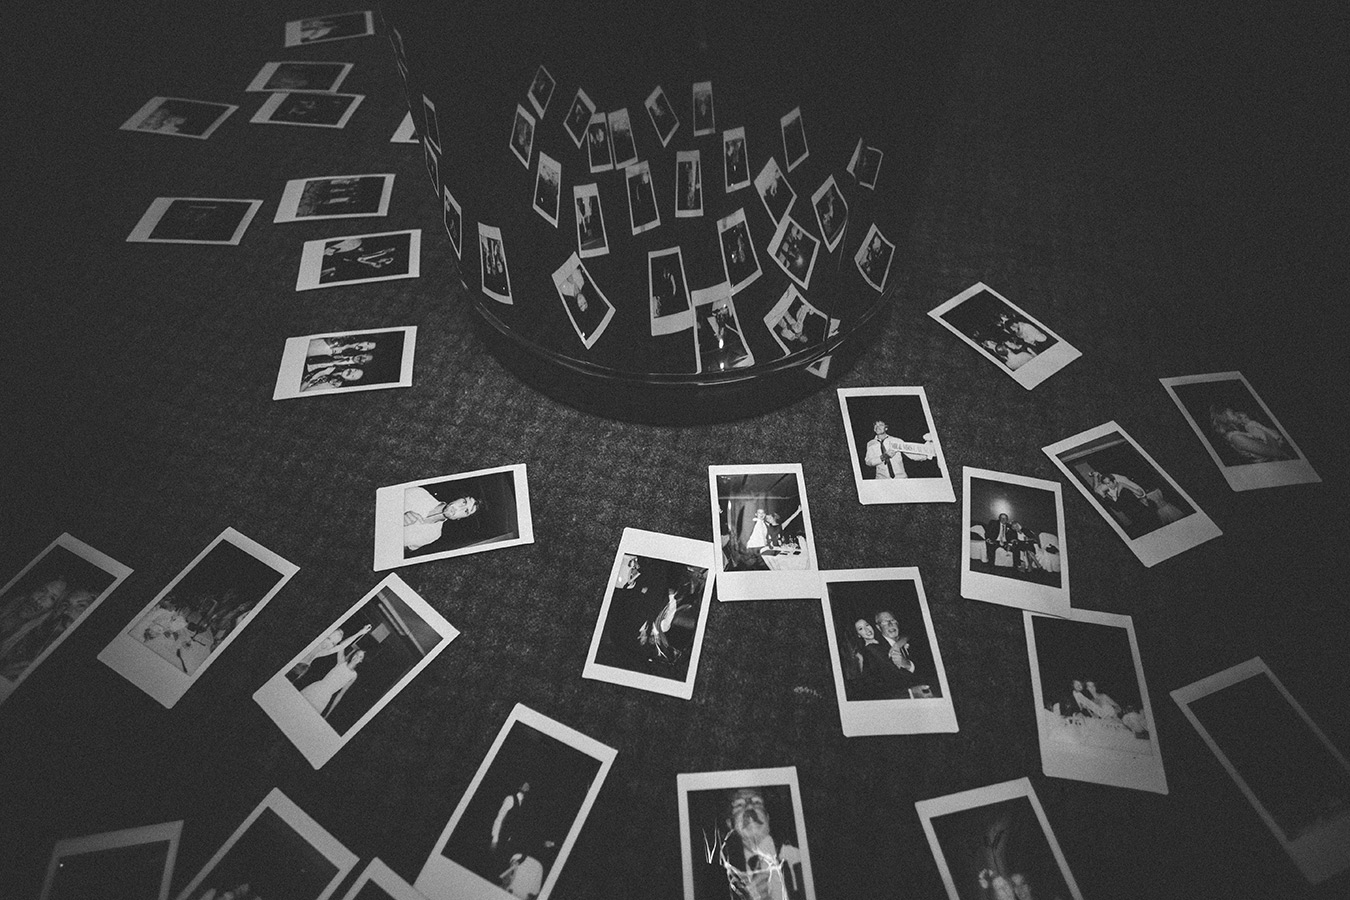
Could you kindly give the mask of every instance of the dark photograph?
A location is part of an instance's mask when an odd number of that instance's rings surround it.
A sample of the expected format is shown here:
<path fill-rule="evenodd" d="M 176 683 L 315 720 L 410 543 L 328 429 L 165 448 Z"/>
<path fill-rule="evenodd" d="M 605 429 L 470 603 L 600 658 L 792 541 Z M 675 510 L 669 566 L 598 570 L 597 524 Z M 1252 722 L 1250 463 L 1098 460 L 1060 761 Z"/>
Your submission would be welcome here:
<path fill-rule="evenodd" d="M 688 791 L 687 798 L 690 833 L 684 837 L 693 851 L 694 900 L 804 900 L 808 897 L 790 783 Z"/>
<path fill-rule="evenodd" d="M 725 188 L 728 193 L 745 186 L 750 183 L 745 134 L 745 129 L 741 127 L 723 132 L 724 170 Z"/>
<path fill-rule="evenodd" d="M 943 319 L 992 356 L 1009 371 L 1015 371 L 1047 349 L 1059 343 L 1058 339 L 1048 334 L 1006 302 L 988 290 L 982 290 L 941 315 Z"/>
<path fill-rule="evenodd" d="M 804 289 L 808 287 L 820 245 L 820 241 L 808 232 L 794 220 L 789 217 L 785 220 L 771 247 L 771 253 L 782 270 L 794 281 Z"/>
<path fill-rule="evenodd" d="M 1085 486 L 1101 509 L 1113 519 L 1130 539 L 1139 538 L 1194 513 L 1196 509 L 1173 489 L 1166 477 L 1157 469 L 1119 432 L 1112 432 L 1061 454 L 1057 457 Z"/>
<path fill-rule="evenodd" d="M 528 97 L 538 116 L 542 119 L 548 106 L 556 86 L 556 82 L 544 66 L 540 65 L 536 71 L 528 91 Z"/>
<path fill-rule="evenodd" d="M 53 878 L 42 900 L 90 900 L 94 898 L 143 898 L 150 900 L 158 898 L 165 875 L 165 867 L 171 843 L 167 840 L 122 846 L 63 856 L 53 872 Z"/>
<path fill-rule="evenodd" d="M 615 164 L 616 168 L 625 167 L 637 162 L 637 152 L 627 107 L 608 114 L 608 122 Z"/>
<path fill-rule="evenodd" d="M 494 298 L 507 303 L 512 303 L 509 275 L 503 242 L 498 229 L 480 224 L 479 238 L 480 260 L 483 291 Z"/>
<path fill-rule="evenodd" d="M 836 248 L 842 238 L 848 217 L 848 209 L 847 204 L 833 177 L 831 175 L 813 195 L 813 207 L 827 248 L 832 251 Z"/>
<path fill-rule="evenodd" d="M 802 515 L 801 493 L 797 475 L 789 471 L 779 473 L 729 474 L 717 476 L 720 535 L 725 572 L 808 569 L 812 560 Z"/>
<path fill-rule="evenodd" d="M 346 13 L 311 17 L 286 23 L 286 47 L 360 37 L 374 34 L 373 18 L 371 13 L 366 10 Z"/>
<path fill-rule="evenodd" d="M 657 227 L 660 223 L 654 188 L 648 163 L 644 162 L 629 167 L 625 172 L 632 233 L 635 235 Z"/>
<path fill-rule="evenodd" d="M 63 546 L 52 547 L 21 577 L 0 594 L 0 679 L 15 681 L 27 671 L 39 657 L 81 619 L 85 612 L 115 581 L 115 576 Z"/>
<path fill-rule="evenodd" d="M 657 134 L 663 147 L 667 145 L 680 124 L 672 106 L 661 87 L 657 86 L 647 98 L 644 104 Z"/>
<path fill-rule="evenodd" d="M 719 234 L 723 260 L 728 282 L 733 293 L 741 289 L 757 279 L 761 272 L 757 257 L 754 251 L 743 209 L 718 222 Z"/>
<path fill-rule="evenodd" d="M 675 208 L 677 217 L 685 217 L 702 216 L 703 204 L 700 152 L 696 151 L 681 151 L 677 153 L 676 176 L 676 197 Z"/>
<path fill-rule="evenodd" d="M 403 539 L 405 559 L 519 538 L 518 513 L 513 471 L 505 471 L 477 476 L 452 478 L 444 481 L 408 487 L 404 490 Z"/>
<path fill-rule="evenodd" d="M 786 160 L 789 172 L 808 157 L 808 148 L 800 108 L 795 108 L 781 118 L 780 123 Z"/>
<path fill-rule="evenodd" d="M 530 164 L 535 128 L 535 122 L 532 116 L 522 107 L 517 104 L 509 145 L 512 152 L 521 163 L 528 169 Z"/>
<path fill-rule="evenodd" d="M 790 287 L 784 296 L 766 316 L 765 322 L 785 355 L 800 350 L 821 346 L 826 338 L 829 323 L 827 317 L 808 303 L 794 287 Z"/>
<path fill-rule="evenodd" d="M 561 164 L 542 151 L 539 155 L 533 202 L 534 209 L 553 226 L 557 227 L 560 202 L 562 174 Z"/>
<path fill-rule="evenodd" d="M 386 214 L 393 175 L 378 174 L 307 179 L 298 183 L 299 195 L 295 199 L 293 219 L 380 216 Z M 289 184 L 281 205 L 285 207 L 293 192 Z M 283 220 L 279 209 L 278 220 Z"/>
<path fill-rule="evenodd" d="M 143 237 L 133 234 L 131 239 L 155 242 L 172 242 L 237 243 L 240 236 L 241 226 L 250 221 L 258 205 L 256 201 L 248 200 L 193 198 L 167 198 L 168 202 L 159 218 Z"/>
<path fill-rule="evenodd" d="M 754 365 L 754 359 L 744 339 L 730 296 L 724 296 L 711 303 L 698 306 L 695 311 L 695 326 L 698 351 L 698 371 L 717 372 Z"/>
<path fill-rule="evenodd" d="M 912 579 L 868 581 L 832 581 L 827 584 L 845 689 L 845 700 L 852 701 L 934 698 L 943 696 L 933 650 L 930 643 L 918 593 Z"/>
<path fill-rule="evenodd" d="M 578 89 L 564 121 L 565 128 L 572 138 L 575 145 L 580 148 L 585 137 L 590 120 L 596 109 L 594 104 L 582 89 Z"/>
<path fill-rule="evenodd" d="M 692 92 L 692 112 L 693 132 L 695 137 L 715 133 L 715 112 L 713 98 L 712 82 L 698 82 L 693 85 Z"/>
<path fill-rule="evenodd" d="M 622 558 L 594 661 L 598 664 L 682 682 L 686 679 L 708 572 L 706 568 L 641 555 L 624 553 Z"/>
<path fill-rule="evenodd" d="M 237 107 L 236 105 L 169 97 L 155 97 L 119 128 L 123 130 L 142 131 L 203 139 L 207 138 Z"/>
<path fill-rule="evenodd" d="M 856 172 L 859 183 L 870 189 L 874 189 L 878 179 L 883 156 L 882 151 L 875 148 L 865 147 L 862 152 Z"/>
<path fill-rule="evenodd" d="M 253 92 L 270 92 L 303 91 L 326 92 L 336 91 L 352 67 L 351 63 L 286 61 L 267 64 L 246 90 Z"/>
<path fill-rule="evenodd" d="M 968 549 L 972 571 L 1058 587 L 1062 586 L 1060 555 L 1061 530 L 1054 492 L 1031 486 L 973 476 L 970 480 L 970 529 Z"/>
<path fill-rule="evenodd" d="M 184 900 L 220 900 L 223 896 L 236 900 L 272 900 L 281 896 L 293 900 L 314 900 L 328 888 L 341 869 L 319 849 L 268 806 L 248 827 Z"/>
<path fill-rule="evenodd" d="M 670 250 L 649 253 L 649 286 L 652 320 L 688 313 L 691 307 L 680 250 L 678 247 Z"/>
<path fill-rule="evenodd" d="M 576 332 L 583 345 L 589 349 L 602 333 L 613 315 L 614 308 L 595 284 L 579 259 L 575 256 L 553 273 L 555 286 Z"/>
<path fill-rule="evenodd" d="M 609 171 L 613 168 L 614 161 L 607 119 L 604 113 L 596 113 L 592 117 L 587 129 L 587 144 L 590 173 Z"/>
<path fill-rule="evenodd" d="M 770 217 L 776 224 L 782 220 L 795 201 L 796 195 L 776 161 L 771 156 L 755 179 L 755 187 Z"/>
<path fill-rule="evenodd" d="M 586 258 L 607 254 L 608 250 L 607 236 L 597 184 L 574 186 L 574 197 L 577 229 L 578 251 L 581 258 Z"/>
<path fill-rule="evenodd" d="M 1204 381 L 1170 385 L 1171 389 L 1224 466 L 1246 466 L 1266 462 L 1298 459 L 1297 452 L 1275 422 L 1267 415 L 1253 392 L 1241 379 L 1236 377 L 1228 380 Z"/>
<path fill-rule="evenodd" d="M 1073 896 L 1056 860 L 1053 850 L 1028 797 L 1023 796 L 932 817 L 931 822 L 958 896 L 963 900 L 989 900 L 993 898 L 1025 898 L 1037 900 L 1070 900 Z"/>
<path fill-rule="evenodd" d="M 867 236 L 855 255 L 855 264 L 867 283 L 880 292 L 884 289 L 895 248 L 894 244 L 887 241 L 874 224 L 870 228 Z"/>
<path fill-rule="evenodd" d="M 358 95 L 326 93 L 287 93 L 274 95 L 251 121 L 341 128 L 363 98 Z"/>
<path fill-rule="evenodd" d="M 1136 754 L 1154 754 L 1153 728 L 1147 718 L 1127 628 L 1039 615 L 1030 617 L 1036 649 L 1037 672 L 1042 692 L 1042 715 L 1050 742 Z"/>

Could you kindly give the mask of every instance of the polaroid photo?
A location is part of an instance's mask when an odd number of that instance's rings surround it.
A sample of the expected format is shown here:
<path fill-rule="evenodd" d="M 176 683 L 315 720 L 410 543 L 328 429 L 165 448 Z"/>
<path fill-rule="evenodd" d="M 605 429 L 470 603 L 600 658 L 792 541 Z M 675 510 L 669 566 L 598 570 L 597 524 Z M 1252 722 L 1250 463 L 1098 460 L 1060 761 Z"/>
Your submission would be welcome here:
<path fill-rule="evenodd" d="M 688 700 L 692 694 L 714 581 L 711 575 L 713 563 L 712 543 L 625 527 L 616 555 L 591 642 L 583 677 L 655 692 Z"/>
<path fill-rule="evenodd" d="M 373 14 L 371 11 L 357 11 L 340 14 L 333 14 L 306 18 L 287 22 L 284 29 L 285 47 L 291 47 L 324 42 L 368 36 L 375 33 Z"/>
<path fill-rule="evenodd" d="M 274 788 L 240 825 L 204 867 L 178 896 L 176 900 L 211 900 L 223 897 L 287 898 L 291 900 L 327 900 L 356 865 L 358 858 L 278 789 Z"/>
<path fill-rule="evenodd" d="M 627 107 L 608 113 L 608 123 L 613 151 L 615 169 L 625 168 L 639 161 Z"/>
<path fill-rule="evenodd" d="M 4 701 L 131 573 L 131 569 L 67 533 L 62 533 L 0 589 L 0 704 Z"/>
<path fill-rule="evenodd" d="M 755 359 L 746 342 L 738 318 L 728 283 L 724 282 L 712 287 L 693 291 L 690 296 L 694 306 L 696 373 L 722 372 L 753 366 Z"/>
<path fill-rule="evenodd" d="M 206 244 L 237 246 L 262 204 L 262 200 L 178 197 L 161 197 L 154 200 L 127 238 L 127 242 Z"/>
<path fill-rule="evenodd" d="M 583 89 L 579 87 L 564 121 L 564 127 L 578 149 L 582 147 L 590 121 L 596 110 L 596 106 Z M 531 129 L 533 126 L 533 119 L 531 119 Z"/>
<path fill-rule="evenodd" d="M 827 379 L 832 358 L 832 355 L 826 355 L 806 367 L 807 372 L 823 379 Z M 833 338 L 838 332 L 841 320 L 832 318 L 829 324 L 828 337 Z"/>
<path fill-rule="evenodd" d="M 715 133 L 715 114 L 712 85 L 711 81 L 695 82 L 692 87 L 692 113 L 693 133 L 696 137 Z"/>
<path fill-rule="evenodd" d="M 988 897 L 1032 896 L 1084 900 L 1029 779 L 1024 778 L 914 803 L 950 900 L 984 900 Z"/>
<path fill-rule="evenodd" d="M 509 305 L 513 304 L 503 238 L 500 229 L 479 222 L 478 228 L 481 274 L 481 288 L 484 294 L 498 301 Z"/>
<path fill-rule="evenodd" d="M 130 118 L 120 126 L 120 130 L 139 131 L 207 140 L 225 119 L 238 109 L 237 105 L 170 97 L 157 96 L 152 98 Z"/>
<path fill-rule="evenodd" d="M 433 187 L 433 191 L 438 192 L 441 187 L 439 172 L 439 164 L 440 154 L 431 142 L 430 138 L 424 134 L 422 139 L 425 167 Z"/>
<path fill-rule="evenodd" d="M 251 92 L 335 92 L 353 68 L 353 63 L 329 62 L 283 61 L 266 63 L 245 90 Z"/>
<path fill-rule="evenodd" d="M 800 107 L 796 107 L 780 118 L 780 126 L 788 169 L 789 173 L 807 158 L 809 154 Z"/>
<path fill-rule="evenodd" d="M 339 286 L 419 277 L 421 229 L 408 230 L 320 239 L 305 242 L 295 289 L 301 291 Z"/>
<path fill-rule="evenodd" d="M 562 171 L 561 163 L 541 151 L 538 155 L 538 161 L 532 206 L 543 218 L 556 228 L 558 224 L 561 191 Z"/>
<path fill-rule="evenodd" d="M 644 161 L 625 168 L 631 231 L 634 236 L 660 226 L 660 218 L 649 163 Z"/>
<path fill-rule="evenodd" d="M 596 112 L 592 116 L 587 127 L 587 145 L 589 170 L 592 174 L 613 170 L 613 150 L 608 127 L 608 118 L 604 112 Z"/>
<path fill-rule="evenodd" d="M 1049 776 L 1167 794 L 1168 789 L 1151 705 L 1131 617 L 1084 610 L 1069 610 L 1066 618 L 1023 612 L 1031 671 L 1043 772 Z"/>
<path fill-rule="evenodd" d="M 426 900 L 422 894 L 378 858 L 373 858 L 359 874 L 356 880 L 343 896 L 341 900 Z"/>
<path fill-rule="evenodd" d="M 57 841 L 51 856 L 39 900 L 87 900 L 92 897 L 141 898 L 145 900 L 167 900 L 183 822 L 179 821 L 132 828 Z"/>
<path fill-rule="evenodd" d="M 724 271 L 732 294 L 741 291 L 760 277 L 761 269 L 753 245 L 743 206 L 731 214 L 718 220 L 717 225 Z"/>
<path fill-rule="evenodd" d="M 924 387 L 865 387 L 837 389 L 853 474 L 860 504 L 936 502 L 955 502 L 955 495 Z"/>
<path fill-rule="evenodd" d="M 842 730 L 846 737 L 959 731 L 958 725 L 919 570 L 911 567 L 822 571 L 822 607 Z"/>
<path fill-rule="evenodd" d="M 411 386 L 416 333 L 415 325 L 359 332 L 337 332 L 287 338 L 272 399 L 277 400 L 303 398 L 337 392 L 346 393 L 407 387 Z"/>
<path fill-rule="evenodd" d="M 864 148 L 863 138 L 859 138 L 852 153 L 849 161 L 846 167 L 846 172 L 856 179 L 857 175 L 856 169 L 861 159 Z"/>
<path fill-rule="evenodd" d="M 397 143 L 418 144 L 420 140 L 417 134 L 415 124 L 411 112 L 407 112 L 394 133 L 391 137 L 390 142 Z"/>
<path fill-rule="evenodd" d="M 821 584 L 801 464 L 714 465 L 709 467 L 710 502 L 715 535 L 718 598 L 723 601 L 819 597 Z"/>
<path fill-rule="evenodd" d="M 694 314 L 680 247 L 673 247 L 668 249 L 648 252 L 650 327 L 652 336 L 671 334 L 693 328 Z"/>
<path fill-rule="evenodd" d="M 724 160 L 724 175 L 725 193 L 731 193 L 752 183 L 749 173 L 748 155 L 744 126 L 724 131 L 722 136 Z"/>
<path fill-rule="evenodd" d="M 828 250 L 832 253 L 841 241 L 848 222 L 848 206 L 832 174 L 812 196 L 812 204 L 820 230 Z"/>
<path fill-rule="evenodd" d="M 426 95 L 422 93 L 421 98 L 426 137 L 438 153 L 443 153 L 443 148 L 435 103 Z"/>
<path fill-rule="evenodd" d="M 300 568 L 233 529 L 227 527 L 154 597 L 97 656 L 103 662 L 167 708 L 171 708 L 296 573 Z"/>
<path fill-rule="evenodd" d="M 1316 885 L 1350 868 L 1350 761 L 1336 748 L 1260 657 L 1256 657 L 1170 693 L 1180 708 L 1307 881 Z"/>
<path fill-rule="evenodd" d="M 339 93 L 309 93 L 283 92 L 271 94 L 249 121 L 255 124 L 275 124 L 343 129 L 354 112 L 364 99 L 364 95 Z"/>
<path fill-rule="evenodd" d="M 1069 561 L 1061 487 L 1059 482 L 963 466 L 963 530 L 966 546 L 961 555 L 961 593 L 963 597 L 1061 617 L 1070 614 Z"/>
<path fill-rule="evenodd" d="M 769 246 L 769 253 L 776 263 L 790 278 L 804 289 L 808 288 L 821 242 L 788 215 L 780 221 Z"/>
<path fill-rule="evenodd" d="M 882 150 L 866 146 L 862 151 L 856 169 L 852 171 L 861 186 L 874 190 L 878 179 L 883 156 Z"/>
<path fill-rule="evenodd" d="M 615 309 L 595 283 L 577 254 L 572 254 L 567 261 L 552 274 L 555 287 L 576 333 L 585 348 L 589 350 L 601 336 L 613 317 Z"/>
<path fill-rule="evenodd" d="M 443 187 L 443 224 L 457 259 L 462 259 L 463 222 L 461 206 L 451 193 L 448 187 Z"/>
<path fill-rule="evenodd" d="M 977 283 L 929 312 L 929 316 L 941 324 L 987 359 L 996 364 L 1022 386 L 1030 390 L 1080 356 L 1081 352 L 1070 345 L 1040 322 L 983 283 Z"/>
<path fill-rule="evenodd" d="M 314 220 L 362 217 L 381 217 L 387 215 L 394 177 L 392 173 L 363 175 L 313 177 L 288 181 L 273 221 L 277 223 Z"/>
<path fill-rule="evenodd" d="M 796 766 L 701 773 L 677 774 L 684 900 L 723 900 L 727 898 L 783 898 L 787 900 L 816 900 Z"/>
<path fill-rule="evenodd" d="M 375 571 L 534 543 L 525 464 L 515 464 L 420 480 L 379 488 L 376 492 L 374 562 Z"/>
<path fill-rule="evenodd" d="M 680 122 L 662 88 L 658 84 L 644 101 L 644 105 L 663 148 L 667 146 L 679 126 Z"/>
<path fill-rule="evenodd" d="M 516 108 L 509 145 L 511 152 L 522 164 L 528 171 L 530 167 L 530 162 L 535 132 L 535 119 L 524 107 L 518 104 Z"/>
<path fill-rule="evenodd" d="M 886 239 L 875 224 L 871 224 L 864 240 L 854 255 L 855 265 L 866 282 L 877 291 L 883 291 L 895 251 L 895 245 Z"/>
<path fill-rule="evenodd" d="M 616 750 L 518 703 L 504 724 L 432 850 L 413 886 L 429 900 L 509 900 L 516 897 L 548 899 L 616 756 Z"/>
<path fill-rule="evenodd" d="M 701 217 L 703 213 L 703 202 L 701 168 L 701 155 L 699 150 L 676 151 L 676 185 L 675 214 L 676 218 Z"/>
<path fill-rule="evenodd" d="M 573 190 L 576 219 L 578 255 L 583 259 L 606 255 L 609 251 L 607 237 L 597 183 L 574 185 Z"/>
<path fill-rule="evenodd" d="M 1114 420 L 1042 448 L 1069 481 L 1074 484 L 1145 566 L 1152 566 L 1223 533 L 1198 506 Z"/>
<path fill-rule="evenodd" d="M 789 285 L 783 295 L 764 317 L 764 322 L 784 356 L 800 351 L 822 346 L 826 338 L 829 321 L 827 316 L 808 302 L 793 285 Z"/>
<path fill-rule="evenodd" d="M 784 220 L 795 202 L 796 194 L 774 158 L 770 157 L 754 180 L 755 187 L 771 219 L 776 225 Z"/>
<path fill-rule="evenodd" d="M 1183 414 L 1232 489 L 1237 491 L 1322 481 L 1301 451 L 1240 372 L 1220 373 L 1164 378 L 1160 381 Z"/>
<path fill-rule="evenodd" d="M 460 633 L 399 578 L 395 573 L 386 578 L 320 634 L 307 647 L 253 694 L 254 699 L 317 771 L 341 749 Z"/>
<path fill-rule="evenodd" d="M 539 119 L 543 118 L 552 96 L 556 87 L 556 81 L 548 70 L 541 64 L 537 69 L 532 80 L 527 96 Z"/>

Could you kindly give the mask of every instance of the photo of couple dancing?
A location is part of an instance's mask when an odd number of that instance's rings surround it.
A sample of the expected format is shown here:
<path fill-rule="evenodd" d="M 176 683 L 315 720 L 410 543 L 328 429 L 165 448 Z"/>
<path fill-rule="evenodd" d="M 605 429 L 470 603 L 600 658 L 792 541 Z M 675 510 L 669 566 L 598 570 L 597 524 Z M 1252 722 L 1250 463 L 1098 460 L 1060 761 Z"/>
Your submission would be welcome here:
<path fill-rule="evenodd" d="M 799 569 L 810 569 L 812 556 L 801 513 L 802 508 L 796 474 L 791 472 L 735 475 L 717 475 L 720 514 L 719 518 L 725 571 L 743 571 Z"/>
<path fill-rule="evenodd" d="M 94 602 L 114 582 L 114 576 L 62 546 L 56 546 L 0 596 L 0 678 L 14 682 L 27 671 L 39 657 L 79 620 Z"/>
<path fill-rule="evenodd" d="M 827 586 L 844 682 L 845 700 L 852 701 L 935 698 L 943 696 L 919 598 L 913 582 L 900 580 L 881 581 L 831 581 Z"/>
<path fill-rule="evenodd" d="M 595 663 L 682 681 L 686 678 L 708 570 L 702 567 L 626 553 L 621 560 Z"/>

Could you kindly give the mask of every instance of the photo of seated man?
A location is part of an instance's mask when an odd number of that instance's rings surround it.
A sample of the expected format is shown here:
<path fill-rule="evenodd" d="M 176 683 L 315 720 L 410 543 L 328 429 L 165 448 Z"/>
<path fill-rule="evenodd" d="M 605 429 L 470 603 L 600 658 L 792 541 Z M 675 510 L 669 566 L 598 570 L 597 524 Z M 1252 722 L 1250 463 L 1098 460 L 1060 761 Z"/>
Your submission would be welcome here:
<path fill-rule="evenodd" d="M 513 474 L 508 471 L 406 488 L 404 492 L 403 539 L 406 557 L 444 552 L 474 545 L 511 539 L 519 536 Z"/>
<path fill-rule="evenodd" d="M 740 571 L 806 569 L 810 567 L 810 552 L 800 514 L 800 492 L 794 472 L 717 476 L 725 571 Z"/>
<path fill-rule="evenodd" d="M 971 571 L 1040 583 L 1054 587 L 1062 586 L 1060 559 L 1061 526 L 1058 519 L 1054 492 L 1036 487 L 973 476 L 970 480 L 970 511 L 971 531 L 968 536 Z"/>

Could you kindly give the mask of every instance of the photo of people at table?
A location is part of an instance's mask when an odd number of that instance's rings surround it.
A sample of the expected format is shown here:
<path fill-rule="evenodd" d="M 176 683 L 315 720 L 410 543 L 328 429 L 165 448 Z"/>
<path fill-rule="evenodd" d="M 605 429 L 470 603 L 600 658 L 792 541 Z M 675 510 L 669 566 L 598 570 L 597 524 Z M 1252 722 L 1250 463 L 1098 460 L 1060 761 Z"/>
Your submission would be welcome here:
<path fill-rule="evenodd" d="M 779 472 L 717 476 L 722 548 L 724 570 L 728 572 L 811 568 L 812 557 L 811 546 L 801 514 L 801 493 L 796 473 Z"/>
<path fill-rule="evenodd" d="M 1059 519 L 1054 491 L 1005 481 L 972 476 L 970 480 L 970 531 L 967 537 L 971 571 L 1059 587 L 1062 585 L 1060 552 L 1062 525 Z"/>

